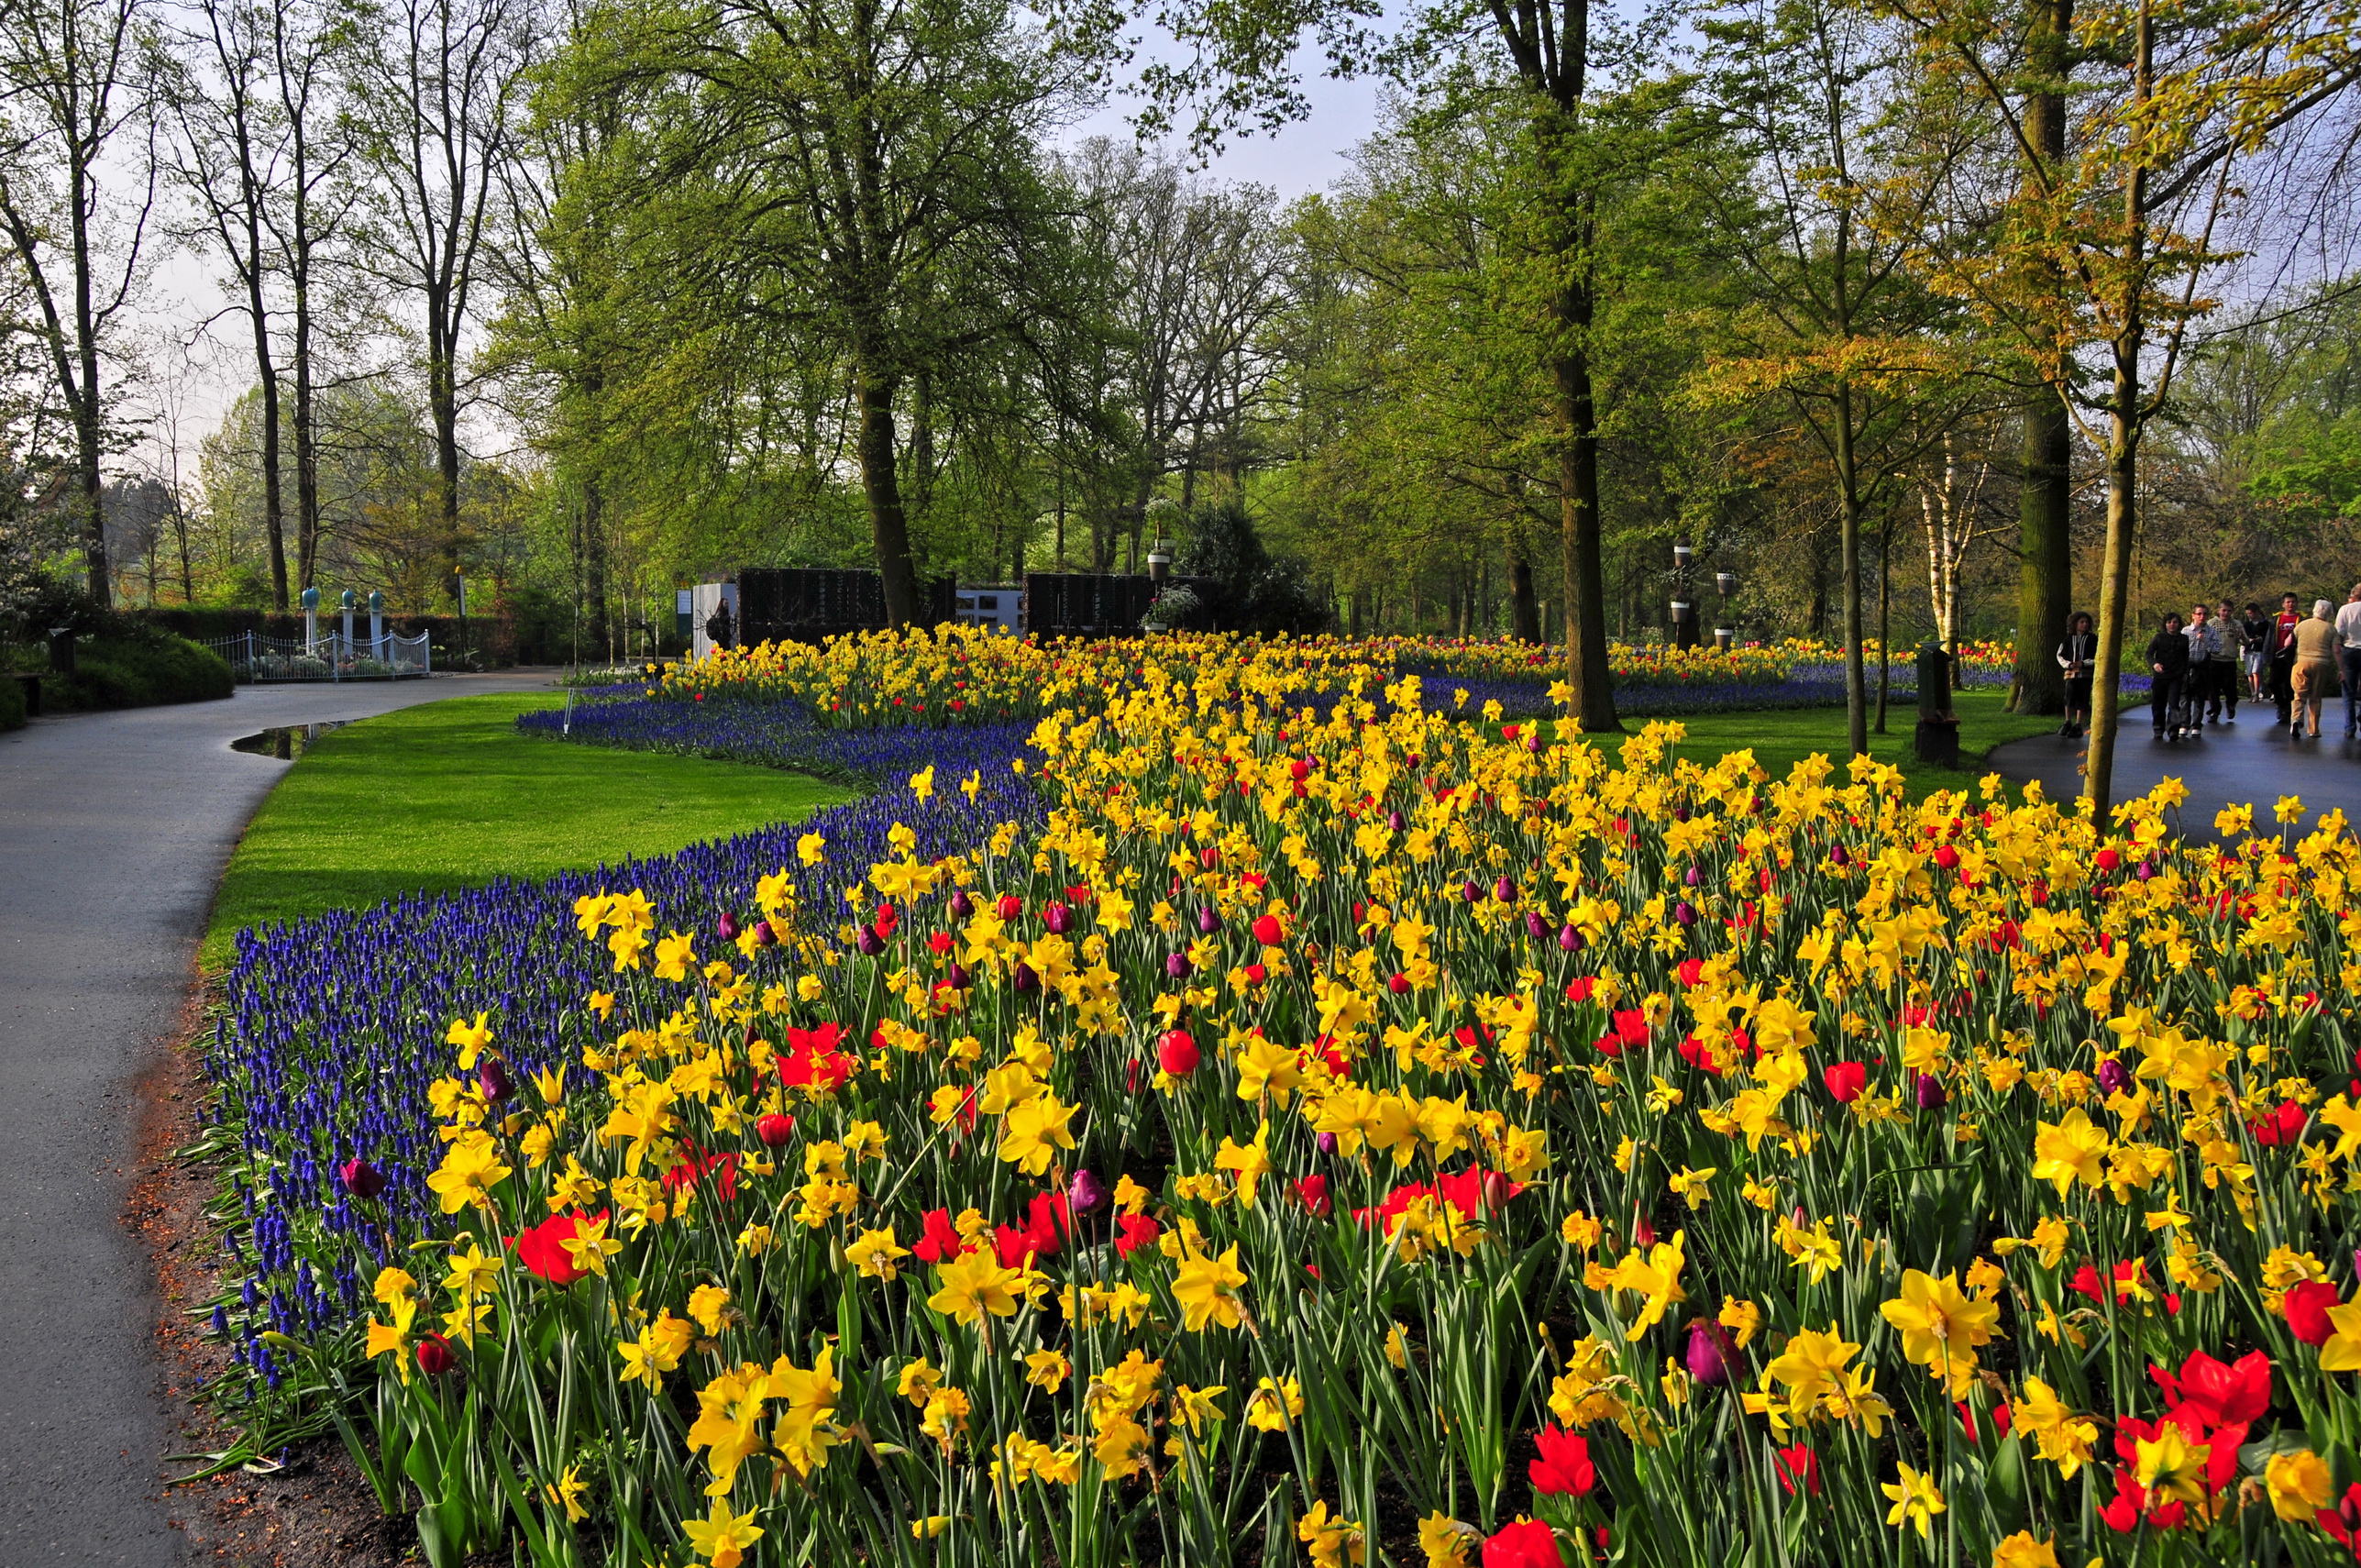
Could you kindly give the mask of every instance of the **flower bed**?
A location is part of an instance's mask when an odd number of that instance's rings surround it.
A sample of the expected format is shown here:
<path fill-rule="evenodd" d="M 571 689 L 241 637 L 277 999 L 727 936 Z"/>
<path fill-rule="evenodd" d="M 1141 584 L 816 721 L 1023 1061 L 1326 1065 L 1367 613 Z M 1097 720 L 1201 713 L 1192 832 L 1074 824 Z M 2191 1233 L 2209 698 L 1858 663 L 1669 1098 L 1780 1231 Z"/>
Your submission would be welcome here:
<path fill-rule="evenodd" d="M 230 1234 L 255 1271 L 215 1321 L 284 1401 L 375 1364 L 363 1461 L 439 1563 L 506 1543 L 538 1562 L 1485 1562 L 2344 1561 L 2360 1512 L 2349 1180 L 2361 1139 L 2349 1015 L 2361 851 L 2338 821 L 2293 844 L 2224 812 L 2225 848 L 2183 846 L 2167 790 L 2124 807 L 2111 831 L 2042 800 L 1905 799 L 1894 770 L 1676 761 L 1677 725 L 1654 725 L 1609 755 L 1550 723 L 1470 724 L 1404 687 L 1292 711 L 1303 669 L 1285 654 L 1175 682 L 1154 673 L 1033 733 L 1036 757 L 993 793 L 896 781 L 852 813 L 614 871 L 313 922 L 245 943 L 212 1069 L 247 1218 Z"/>

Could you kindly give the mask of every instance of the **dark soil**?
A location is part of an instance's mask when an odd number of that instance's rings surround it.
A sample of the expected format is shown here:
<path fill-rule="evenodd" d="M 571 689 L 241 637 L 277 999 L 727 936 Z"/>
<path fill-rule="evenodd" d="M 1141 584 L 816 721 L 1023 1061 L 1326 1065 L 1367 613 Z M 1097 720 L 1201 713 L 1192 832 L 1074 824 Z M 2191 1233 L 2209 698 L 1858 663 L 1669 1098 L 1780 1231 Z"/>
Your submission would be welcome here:
<path fill-rule="evenodd" d="M 186 1308 L 215 1296 L 224 1253 L 202 1209 L 216 1190 L 216 1175 L 208 1164 L 173 1159 L 172 1151 L 196 1141 L 203 1088 L 194 1066 L 194 1041 L 203 1027 L 202 996 L 193 997 L 174 1040 L 162 1049 L 139 1085 L 143 1111 L 137 1170 L 123 1221 L 148 1248 L 157 1281 L 156 1342 L 181 1452 L 226 1450 L 235 1431 L 192 1399 L 201 1385 L 230 1364 L 225 1347 L 206 1338 Z M 263 1476 L 237 1472 L 170 1490 L 172 1527 L 184 1531 L 193 1561 L 240 1568 L 385 1568 L 418 1562 L 414 1528 L 407 1519 L 388 1519 L 338 1439 L 333 1433 L 298 1445 L 281 1456 L 282 1466 Z M 203 1470 L 203 1461 L 180 1461 L 165 1466 L 173 1474 Z"/>

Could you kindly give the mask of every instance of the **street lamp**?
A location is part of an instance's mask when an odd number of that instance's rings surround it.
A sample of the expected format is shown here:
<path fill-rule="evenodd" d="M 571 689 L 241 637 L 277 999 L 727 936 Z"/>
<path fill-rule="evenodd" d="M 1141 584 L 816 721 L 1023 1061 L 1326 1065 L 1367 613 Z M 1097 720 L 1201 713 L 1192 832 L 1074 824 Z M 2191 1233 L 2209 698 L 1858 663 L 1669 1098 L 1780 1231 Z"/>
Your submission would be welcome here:
<path fill-rule="evenodd" d="M 1673 547 L 1671 625 L 1673 646 L 1685 648 L 1698 646 L 1698 638 L 1695 608 L 1691 597 L 1693 550 L 1686 541 L 1676 541 Z"/>
<path fill-rule="evenodd" d="M 1716 585 L 1722 602 L 1721 624 L 1717 624 L 1715 635 L 1716 648 L 1727 651 L 1735 644 L 1736 627 L 1729 611 L 1729 599 L 1737 592 L 1738 580 L 1735 574 L 1727 571 L 1716 571 Z"/>

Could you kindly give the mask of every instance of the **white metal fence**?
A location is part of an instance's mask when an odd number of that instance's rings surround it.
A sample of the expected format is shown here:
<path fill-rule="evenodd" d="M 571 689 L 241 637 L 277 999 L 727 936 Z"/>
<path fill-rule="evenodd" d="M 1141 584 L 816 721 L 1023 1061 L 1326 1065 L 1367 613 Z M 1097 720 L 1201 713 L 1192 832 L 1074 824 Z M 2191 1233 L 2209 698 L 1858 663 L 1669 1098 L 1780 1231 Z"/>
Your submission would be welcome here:
<path fill-rule="evenodd" d="M 236 680 L 242 683 L 394 679 L 428 675 L 431 658 L 428 635 L 403 636 L 389 633 L 374 639 L 331 631 L 312 641 L 275 638 L 251 633 L 230 638 L 209 639 L 205 645 L 230 665 Z"/>

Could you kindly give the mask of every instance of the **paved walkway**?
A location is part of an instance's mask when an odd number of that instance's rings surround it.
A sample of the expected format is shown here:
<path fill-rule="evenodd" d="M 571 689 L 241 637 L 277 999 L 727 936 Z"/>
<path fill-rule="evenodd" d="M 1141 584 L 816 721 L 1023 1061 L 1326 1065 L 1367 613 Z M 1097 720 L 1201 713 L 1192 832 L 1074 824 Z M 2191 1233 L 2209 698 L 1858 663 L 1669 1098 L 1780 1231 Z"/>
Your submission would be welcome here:
<path fill-rule="evenodd" d="M 2361 825 L 2361 740 L 2344 739 L 2344 707 L 2341 697 L 2323 706 L 2322 739 L 2292 741 L 2269 703 L 2240 702 L 2235 723 L 2207 724 L 2203 739 L 2164 744 L 2154 739 L 2146 706 L 2125 711 L 2116 744 L 2114 796 L 2119 800 L 2146 791 L 2166 778 L 2179 778 L 2190 791 L 2180 819 L 2190 838 L 2212 840 L 2214 814 L 2225 804 L 2252 803 L 2259 824 L 2269 832 L 2275 802 L 2282 796 L 2296 795 L 2305 806 L 2305 828 L 2327 809 L 2340 808 L 2348 819 Z M 2004 777 L 2021 782 L 2037 779 L 2052 800 L 2080 795 L 2085 742 L 2051 735 L 2013 742 L 1992 750 L 1991 762 Z"/>
<path fill-rule="evenodd" d="M 133 1084 L 179 1016 L 218 875 L 249 817 L 289 765 L 228 749 L 229 740 L 271 726 L 366 716 L 442 698 L 546 686 L 549 671 L 368 685 L 245 687 L 230 701 L 44 720 L 0 738 L 0 1321 L 8 1334 L 0 1383 L 0 1564 L 161 1565 L 185 1561 L 181 1533 L 167 1527 L 160 1458 L 173 1448 L 152 1337 L 154 1300 L 146 1257 L 120 1223 L 140 1116 Z"/>

